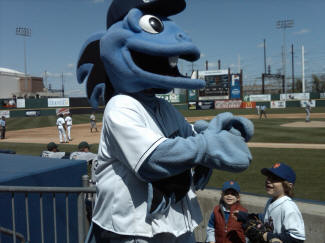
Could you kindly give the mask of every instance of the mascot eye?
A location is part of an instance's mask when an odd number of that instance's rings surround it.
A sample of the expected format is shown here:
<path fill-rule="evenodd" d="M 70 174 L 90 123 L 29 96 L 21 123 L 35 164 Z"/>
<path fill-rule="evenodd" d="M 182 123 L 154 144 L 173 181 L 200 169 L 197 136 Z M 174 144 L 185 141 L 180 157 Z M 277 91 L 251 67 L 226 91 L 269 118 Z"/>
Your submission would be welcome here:
<path fill-rule="evenodd" d="M 158 18 L 152 15 L 145 15 L 140 18 L 139 23 L 140 27 L 145 31 L 149 33 L 156 34 L 162 32 L 164 28 L 162 21 Z"/>

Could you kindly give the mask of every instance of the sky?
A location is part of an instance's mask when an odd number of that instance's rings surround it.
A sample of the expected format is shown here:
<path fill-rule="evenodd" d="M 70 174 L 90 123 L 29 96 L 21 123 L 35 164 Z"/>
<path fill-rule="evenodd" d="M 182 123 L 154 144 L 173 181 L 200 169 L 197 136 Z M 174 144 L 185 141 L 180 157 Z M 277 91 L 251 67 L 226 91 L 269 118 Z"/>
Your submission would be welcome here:
<path fill-rule="evenodd" d="M 209 70 L 217 69 L 217 61 L 220 60 L 222 70 L 230 67 L 233 72 L 237 72 L 242 68 L 244 76 L 244 84 L 261 84 L 261 75 L 264 71 L 264 53 L 263 42 L 265 38 L 267 63 L 271 68 L 272 73 L 282 72 L 282 48 L 285 38 L 286 62 L 286 74 L 287 80 L 291 80 L 292 66 L 291 45 L 294 45 L 294 63 L 295 77 L 299 78 L 302 74 L 302 45 L 305 51 L 304 59 L 306 80 L 310 80 L 312 74 L 320 75 L 325 73 L 325 12 L 325 0 L 197 0 L 187 0 L 187 8 L 177 15 L 169 17 L 178 24 L 184 31 L 188 33 L 201 52 L 201 59 L 193 64 L 185 61 L 179 61 L 179 68 L 182 73 L 191 73 L 192 67 L 196 70 L 205 70 L 205 61 L 209 62 Z M 70 96 L 85 96 L 85 87 L 77 83 L 75 71 L 80 49 L 87 38 L 94 32 L 105 30 L 106 26 L 106 12 L 112 0 L 0 0 L 0 67 L 8 68 L 24 72 L 24 38 L 26 45 L 26 52 L 27 74 L 45 78 L 45 71 L 47 78 L 45 85 L 57 89 L 61 88 L 62 75 L 66 93 Z M 294 20 L 294 26 L 285 30 L 276 28 L 276 23 L 280 20 Z M 16 36 L 16 27 L 24 27 L 31 28 L 31 37 Z"/>

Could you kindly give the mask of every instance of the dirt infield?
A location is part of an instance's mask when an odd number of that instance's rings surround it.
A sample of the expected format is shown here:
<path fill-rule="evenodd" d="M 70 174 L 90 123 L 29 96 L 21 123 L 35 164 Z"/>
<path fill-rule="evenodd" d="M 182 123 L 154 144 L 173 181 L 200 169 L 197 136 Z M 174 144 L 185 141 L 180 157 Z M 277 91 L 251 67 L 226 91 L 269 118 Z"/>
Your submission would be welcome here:
<path fill-rule="evenodd" d="M 53 127 L 48 127 L 28 129 L 19 130 L 6 132 L 7 139 L 1 141 L 5 142 L 9 142 L 30 143 L 42 143 L 46 144 L 52 141 L 59 144 L 59 138 L 58 131 L 56 127 L 52 126 Z M 72 126 L 71 133 L 72 141 L 70 141 L 70 144 L 78 144 L 82 141 L 86 141 L 90 144 L 95 144 L 99 143 L 100 136 L 100 132 L 102 127 L 102 123 L 97 123 L 98 132 L 90 133 L 90 124 L 78 124 Z"/>
<path fill-rule="evenodd" d="M 52 126 L 53 127 L 45 127 L 41 128 L 27 129 L 12 131 L 8 131 L 6 134 L 7 139 L 0 141 L 0 142 L 27 143 L 37 143 L 46 144 L 52 141 L 58 143 L 59 143 L 59 139 L 58 132 L 56 127 Z M 86 141 L 91 144 L 98 144 L 100 139 L 100 132 L 102 127 L 102 123 L 97 123 L 98 132 L 90 133 L 90 124 L 78 124 L 72 126 L 71 134 L 73 141 L 70 142 L 70 144 L 78 144 L 82 141 Z M 300 148 L 321 149 L 325 149 L 325 144 L 295 144 L 273 143 L 249 143 L 249 147 L 261 147 L 284 148 Z M 302 122 L 295 122 L 284 124 L 281 126 L 312 127 L 325 127 L 325 122 L 321 121 L 316 121 L 306 122 L 300 121 Z M 269 114 L 267 118 L 305 118 L 305 114 L 301 113 L 302 114 Z M 202 119 L 209 120 L 214 117 L 209 116 L 204 117 L 188 117 L 186 121 L 193 122 Z M 313 113 L 311 118 L 325 118 L 325 113 Z M 250 119 L 254 118 L 256 119 L 258 115 L 243 115 Z"/>

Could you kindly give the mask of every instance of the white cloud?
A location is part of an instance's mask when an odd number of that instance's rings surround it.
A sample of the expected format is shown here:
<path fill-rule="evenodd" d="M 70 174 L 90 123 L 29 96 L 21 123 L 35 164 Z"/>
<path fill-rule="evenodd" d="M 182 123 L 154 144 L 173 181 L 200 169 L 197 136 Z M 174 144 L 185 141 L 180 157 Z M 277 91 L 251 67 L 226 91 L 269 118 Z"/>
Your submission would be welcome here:
<path fill-rule="evenodd" d="M 75 64 L 73 63 L 69 63 L 71 64 L 67 64 L 68 68 L 72 68 L 71 69 L 75 67 Z"/>
<path fill-rule="evenodd" d="M 256 46 L 259 48 L 263 48 L 264 47 L 264 43 L 260 43 Z"/>
<path fill-rule="evenodd" d="M 61 78 L 62 73 L 54 73 L 48 72 L 46 73 L 47 77 L 57 78 Z M 69 76 L 69 77 L 73 76 L 73 73 L 71 72 L 66 72 L 64 73 L 63 74 L 63 79 L 65 76 Z"/>
<path fill-rule="evenodd" d="M 311 31 L 308 29 L 301 29 L 300 31 L 296 32 L 293 33 L 296 35 L 301 35 L 309 33 Z"/>
<path fill-rule="evenodd" d="M 208 65 L 209 68 L 217 68 L 218 64 L 215 62 L 209 62 Z"/>

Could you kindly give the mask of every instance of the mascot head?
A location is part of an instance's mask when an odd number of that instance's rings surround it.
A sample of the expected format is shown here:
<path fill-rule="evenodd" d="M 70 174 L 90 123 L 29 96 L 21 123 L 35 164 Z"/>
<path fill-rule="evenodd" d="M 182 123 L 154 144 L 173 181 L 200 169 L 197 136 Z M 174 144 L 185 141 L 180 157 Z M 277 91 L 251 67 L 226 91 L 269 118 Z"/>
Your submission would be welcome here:
<path fill-rule="evenodd" d="M 104 97 L 106 103 L 114 94 L 121 93 L 134 93 L 150 89 L 157 93 L 165 93 L 174 88 L 196 89 L 204 87 L 205 83 L 203 80 L 195 79 L 191 79 L 180 74 L 177 66 L 179 58 L 189 61 L 195 61 L 199 59 L 200 53 L 198 49 L 192 42 L 189 36 L 167 17 L 177 14 L 186 8 L 185 0 L 113 0 L 107 15 L 107 30 L 105 31 L 93 34 L 86 42 L 82 48 L 77 67 L 77 78 L 79 83 L 86 82 L 87 95 L 91 104 L 95 109 L 98 105 L 98 100 L 100 96 Z"/>

